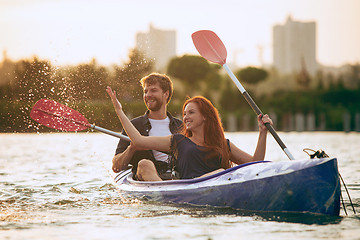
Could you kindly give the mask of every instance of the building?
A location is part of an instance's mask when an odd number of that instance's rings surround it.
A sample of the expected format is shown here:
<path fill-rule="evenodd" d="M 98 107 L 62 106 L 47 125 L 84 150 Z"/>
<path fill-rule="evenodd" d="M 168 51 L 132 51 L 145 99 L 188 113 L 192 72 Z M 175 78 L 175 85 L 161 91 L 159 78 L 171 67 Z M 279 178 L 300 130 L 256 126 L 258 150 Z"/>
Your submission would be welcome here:
<path fill-rule="evenodd" d="M 150 60 L 154 58 L 155 62 L 154 70 L 164 72 L 169 62 L 172 58 L 176 56 L 176 30 L 166 30 L 166 31 L 153 28 L 151 24 L 150 27 L 149 32 L 145 33 L 136 33 L 136 48 L 145 54 L 146 58 Z"/>
<path fill-rule="evenodd" d="M 290 15 L 284 25 L 275 25 L 273 28 L 273 63 L 275 68 L 282 73 L 297 73 L 305 69 L 310 75 L 314 76 L 317 70 L 316 51 L 316 22 L 299 22 L 293 21 Z"/>

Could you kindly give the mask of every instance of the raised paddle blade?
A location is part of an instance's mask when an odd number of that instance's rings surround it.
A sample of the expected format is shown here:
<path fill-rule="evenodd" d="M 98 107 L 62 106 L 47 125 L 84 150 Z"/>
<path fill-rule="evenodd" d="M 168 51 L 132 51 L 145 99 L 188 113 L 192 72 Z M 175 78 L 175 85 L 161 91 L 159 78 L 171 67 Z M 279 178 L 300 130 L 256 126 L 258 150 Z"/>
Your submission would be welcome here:
<path fill-rule="evenodd" d="M 200 30 L 192 34 L 193 43 L 201 56 L 210 61 L 222 65 L 228 74 L 240 91 L 249 104 L 253 109 L 257 115 L 262 114 L 261 110 L 260 110 L 256 104 L 241 84 L 234 74 L 229 68 L 226 63 L 227 52 L 225 46 L 221 40 L 214 32 L 207 30 Z M 278 143 L 289 158 L 290 160 L 294 160 L 294 158 L 280 138 L 277 134 L 274 128 L 269 124 L 265 124 L 265 125 Z"/>
<path fill-rule="evenodd" d="M 41 99 L 34 105 L 30 113 L 30 117 L 39 123 L 45 126 L 59 130 L 68 131 L 78 131 L 86 129 L 91 127 L 86 118 L 81 114 L 75 110 L 60 103 L 50 100 L 45 99 Z"/>
<path fill-rule="evenodd" d="M 219 37 L 213 32 L 209 30 L 199 30 L 201 31 L 194 32 L 192 35 L 192 39 L 195 46 L 200 55 L 209 61 L 223 65 L 226 63 L 227 53 L 225 46 Z"/>

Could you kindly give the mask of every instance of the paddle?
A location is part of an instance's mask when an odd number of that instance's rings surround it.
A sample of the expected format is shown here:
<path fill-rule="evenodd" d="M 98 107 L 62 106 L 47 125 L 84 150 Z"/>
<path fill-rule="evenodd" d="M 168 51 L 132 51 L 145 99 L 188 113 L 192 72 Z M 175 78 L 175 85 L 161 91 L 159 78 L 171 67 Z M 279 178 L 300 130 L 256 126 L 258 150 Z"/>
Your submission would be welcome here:
<path fill-rule="evenodd" d="M 100 127 L 90 124 L 84 116 L 75 110 L 60 103 L 50 100 L 45 99 L 41 99 L 34 105 L 30 113 L 30 117 L 39 123 L 45 126 L 59 130 L 66 131 L 80 131 L 89 128 L 120 138 L 127 141 L 130 141 L 129 137 L 123 135 Z"/>
<path fill-rule="evenodd" d="M 200 30 L 192 34 L 192 39 L 195 46 L 201 56 L 210 61 L 222 65 L 230 77 L 254 111 L 258 116 L 259 114 L 263 115 L 263 114 L 256 104 L 227 65 L 226 63 L 227 53 L 225 46 L 221 40 L 214 32 L 207 30 Z M 295 159 L 280 138 L 273 127 L 269 123 L 265 123 L 266 126 L 277 142 L 288 157 L 291 161 Z"/>

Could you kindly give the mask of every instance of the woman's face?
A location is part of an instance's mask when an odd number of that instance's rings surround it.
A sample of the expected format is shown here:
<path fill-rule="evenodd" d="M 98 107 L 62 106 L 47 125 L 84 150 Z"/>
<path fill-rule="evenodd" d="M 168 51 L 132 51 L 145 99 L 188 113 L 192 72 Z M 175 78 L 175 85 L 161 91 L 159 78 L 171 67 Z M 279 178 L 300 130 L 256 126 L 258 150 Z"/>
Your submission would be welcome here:
<path fill-rule="evenodd" d="M 187 130 L 192 131 L 193 131 L 204 126 L 205 117 L 201 114 L 197 104 L 193 102 L 191 102 L 187 104 L 184 109 L 183 121 L 185 125 Z"/>

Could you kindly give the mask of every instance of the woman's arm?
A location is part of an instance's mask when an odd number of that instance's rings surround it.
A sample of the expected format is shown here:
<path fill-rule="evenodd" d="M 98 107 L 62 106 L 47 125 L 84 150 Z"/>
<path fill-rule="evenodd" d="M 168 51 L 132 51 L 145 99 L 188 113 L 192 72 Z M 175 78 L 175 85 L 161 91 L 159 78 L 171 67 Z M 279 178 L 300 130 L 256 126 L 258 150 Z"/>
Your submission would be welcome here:
<path fill-rule="evenodd" d="M 171 135 L 166 136 L 162 137 L 152 136 L 142 136 L 127 117 L 123 111 L 122 106 L 118 100 L 116 96 L 116 92 L 109 87 L 107 87 L 106 91 L 110 96 L 116 112 L 127 134 L 131 140 L 133 144 L 139 147 L 147 149 L 151 149 L 161 151 L 170 151 L 171 141 Z"/>
<path fill-rule="evenodd" d="M 253 161 L 259 161 L 264 160 L 266 151 L 266 147 L 267 129 L 265 125 L 265 123 L 270 123 L 272 126 L 272 121 L 266 113 L 264 116 L 259 115 L 258 117 L 259 131 L 259 135 L 257 145 L 253 156 L 243 151 L 230 142 L 231 156 L 231 161 L 232 161 L 238 164 L 241 164 Z"/>

